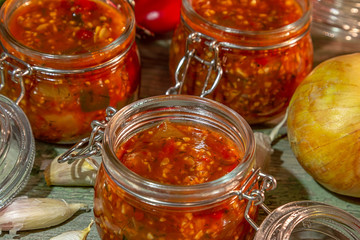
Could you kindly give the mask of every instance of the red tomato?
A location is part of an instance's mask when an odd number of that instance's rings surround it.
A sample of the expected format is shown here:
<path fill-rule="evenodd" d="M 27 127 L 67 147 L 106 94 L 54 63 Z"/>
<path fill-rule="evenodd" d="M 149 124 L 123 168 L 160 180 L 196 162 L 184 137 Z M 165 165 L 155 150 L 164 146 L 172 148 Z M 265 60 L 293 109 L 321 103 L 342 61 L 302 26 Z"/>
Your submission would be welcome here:
<path fill-rule="evenodd" d="M 156 34 L 162 34 L 174 30 L 180 20 L 181 0 L 135 0 L 135 17 L 136 21 L 139 26 L 148 30 Z"/>

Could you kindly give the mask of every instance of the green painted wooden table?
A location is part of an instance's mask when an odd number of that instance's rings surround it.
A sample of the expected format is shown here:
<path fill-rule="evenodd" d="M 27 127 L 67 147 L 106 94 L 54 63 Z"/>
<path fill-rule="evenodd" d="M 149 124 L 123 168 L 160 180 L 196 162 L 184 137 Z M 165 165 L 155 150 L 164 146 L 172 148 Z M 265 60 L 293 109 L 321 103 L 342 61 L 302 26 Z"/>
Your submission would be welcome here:
<path fill-rule="evenodd" d="M 273 146 L 274 151 L 272 155 L 269 173 L 277 179 L 278 183 L 278 188 L 266 194 L 266 203 L 270 209 L 274 209 L 288 202 L 302 200 L 313 200 L 322 202 L 336 206 L 360 218 L 360 199 L 341 196 L 330 192 L 326 190 L 318 184 L 304 171 L 295 158 L 291 150 L 286 135 L 286 129 L 282 128 L 279 135 Z M 37 151 L 35 163 L 30 179 L 26 187 L 20 194 L 30 197 L 44 197 L 65 199 L 68 202 L 80 202 L 89 204 L 92 208 L 93 190 L 91 187 L 51 187 L 46 185 L 42 168 L 51 160 L 60 153 L 66 150 L 68 146 L 56 146 L 43 143 L 37 142 Z M 141 41 L 139 45 L 142 61 L 142 76 L 141 97 L 163 94 L 170 85 L 168 69 L 168 46 L 166 41 L 149 42 Z M 66 231 L 75 230 L 80 230 L 87 227 L 93 217 L 92 211 L 80 211 L 67 221 L 59 226 L 41 230 L 24 232 L 20 232 L 16 235 L 10 235 L 7 233 L 0 234 L 0 239 L 23 239 L 36 240 L 48 239 Z M 95 225 L 88 236 L 88 239 L 95 240 L 99 239 Z M 269 134 L 272 128 L 264 126 L 260 128 L 254 128 L 254 131 L 262 131 Z M 324 55 L 315 55 L 315 62 L 324 59 Z M 264 217 L 263 214 L 260 219 Z"/>

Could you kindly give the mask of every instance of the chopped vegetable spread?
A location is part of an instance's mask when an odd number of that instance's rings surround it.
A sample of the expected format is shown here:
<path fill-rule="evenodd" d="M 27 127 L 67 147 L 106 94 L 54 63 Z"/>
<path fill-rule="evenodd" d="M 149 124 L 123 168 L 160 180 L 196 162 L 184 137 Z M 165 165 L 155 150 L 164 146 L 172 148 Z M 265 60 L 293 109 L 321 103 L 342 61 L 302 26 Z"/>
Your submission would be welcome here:
<path fill-rule="evenodd" d="M 140 81 L 140 61 L 137 47 L 135 43 L 135 29 L 129 29 L 129 17 L 121 4 L 111 5 L 99 0 L 31 0 L 15 9 L 7 19 L 9 34 L 20 44 L 14 45 L 5 36 L 0 36 L 3 45 L 11 54 L 34 67 L 31 73 L 23 77 L 25 89 L 25 94 L 20 104 L 30 121 L 35 138 L 43 141 L 57 143 L 73 143 L 90 134 L 92 121 L 105 119 L 105 109 L 109 106 L 120 108 L 137 99 Z M 6 64 L 4 72 L 6 83 L 1 93 L 15 100 L 20 94 L 20 85 L 11 80 Z M 8 59 L 16 66 L 18 62 Z M 43 66 L 44 70 L 36 69 Z M 28 49 L 33 50 L 30 54 Z"/>
<path fill-rule="evenodd" d="M 199 15 L 213 23 L 223 26 L 243 30 L 256 31 L 273 30 L 285 26 L 301 18 L 303 11 L 296 0 L 285 0 L 283 1 L 275 0 L 192 0 L 193 8 Z"/>
<path fill-rule="evenodd" d="M 52 54 L 60 54 L 69 55 L 95 51 L 106 46 L 120 36 L 125 31 L 125 26 L 126 16 L 121 15 L 117 10 L 101 1 L 83 0 L 33 0 L 18 8 L 14 13 L 9 24 L 9 29 L 14 38 L 26 46 L 40 52 Z"/>
<path fill-rule="evenodd" d="M 288 0 L 282 1 L 271 0 L 191 0 L 191 6 L 198 15 L 189 17 L 184 10 L 183 20 L 174 33 L 170 50 L 170 69 L 173 77 L 181 58 L 185 55 L 186 40 L 191 33 L 199 32 L 219 42 L 219 48 L 218 58 L 222 71 L 221 79 L 214 92 L 206 96 L 232 108 L 245 118 L 251 124 L 263 123 L 278 117 L 283 114 L 295 89 L 298 85 L 312 69 L 313 49 L 310 35 L 308 31 L 310 20 L 295 22 L 302 18 L 307 10 L 302 8 L 296 0 Z M 212 70 L 209 75 L 207 67 L 203 62 L 193 59 L 189 65 L 181 91 L 186 94 L 200 95 L 208 75 L 209 81 L 208 90 L 219 72 Z M 209 48 L 209 40 L 200 39 L 195 43 L 188 44 L 189 51 L 195 50 L 196 58 L 211 62 L 216 56 L 213 50 Z M 206 21 L 207 25 L 198 22 L 200 18 Z M 224 27 L 233 29 L 226 33 Z M 228 43 L 234 44 L 228 47 Z M 292 29 L 288 26 L 292 24 Z"/>
<path fill-rule="evenodd" d="M 176 124 L 168 122 L 164 122 L 159 125 L 151 128 L 130 138 L 118 151 L 118 157 L 123 164 L 136 173 L 146 178 L 162 183 L 177 185 L 191 185 L 198 184 L 218 179 L 236 167 L 241 162 L 243 154 L 237 149 L 233 142 L 218 132 L 205 128 L 200 128 L 189 125 Z"/>
<path fill-rule="evenodd" d="M 216 204 L 211 205 L 191 207 L 180 207 L 176 208 L 151 205 L 142 200 L 136 199 L 125 192 L 120 186 L 115 183 L 102 166 L 99 171 L 95 191 L 94 212 L 100 235 L 103 239 L 132 239 L 141 240 L 149 239 L 168 240 L 219 239 L 223 240 L 244 239 L 250 239 L 254 231 L 246 221 L 244 216 L 247 200 L 241 200 L 234 196 L 229 197 Z M 130 170 L 147 179 L 171 186 L 185 186 L 201 184 L 218 179 L 230 172 L 238 165 L 242 163 L 244 154 L 235 143 L 219 131 L 202 125 L 192 125 L 184 123 L 166 121 L 137 133 L 122 143 L 117 151 L 118 159 Z M 250 216 L 255 218 L 258 209 L 253 206 L 250 210 Z"/>

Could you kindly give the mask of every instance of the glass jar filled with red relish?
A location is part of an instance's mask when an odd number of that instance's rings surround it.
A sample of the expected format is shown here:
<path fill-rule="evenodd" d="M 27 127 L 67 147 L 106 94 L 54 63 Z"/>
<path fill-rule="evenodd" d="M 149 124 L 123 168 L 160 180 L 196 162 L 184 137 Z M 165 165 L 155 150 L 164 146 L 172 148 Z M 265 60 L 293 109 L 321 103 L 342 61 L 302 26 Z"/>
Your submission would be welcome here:
<path fill-rule="evenodd" d="M 170 70 L 175 79 L 177 86 L 175 90 L 182 93 L 206 96 L 222 103 L 234 109 L 251 124 L 265 123 L 275 119 L 283 114 L 296 87 L 312 69 L 313 55 L 313 48 L 311 38 L 309 33 L 311 17 L 311 2 L 307 0 L 288 0 L 284 1 L 272 0 L 246 0 L 242 1 L 228 0 L 182 0 L 181 22 L 175 31 L 170 49 Z"/>
<path fill-rule="evenodd" d="M 31 124 L 35 139 L 55 143 L 69 143 L 77 141 L 91 132 L 90 123 L 94 120 L 103 120 L 106 109 L 109 105 L 118 109 L 137 99 L 140 81 L 140 64 L 138 51 L 135 41 L 135 22 L 133 10 L 126 0 L 111 0 L 107 1 L 93 0 L 7 0 L 3 5 L 0 12 L 1 23 L 0 27 L 1 53 L 1 76 L 4 83 L 1 93 L 17 101 L 26 114 Z"/>
<path fill-rule="evenodd" d="M 110 121 L 106 123 L 95 123 L 92 137 L 80 143 L 69 151 L 73 151 L 86 143 L 89 149 L 76 151 L 86 155 L 90 152 L 94 154 L 101 149 L 102 163 L 96 179 L 94 199 L 94 213 L 98 231 L 102 239 L 127 239 L 131 240 L 156 239 L 160 240 L 211 239 L 231 240 L 236 239 L 251 239 L 255 232 L 246 219 L 256 219 L 258 212 L 255 204 L 258 194 L 273 187 L 269 182 L 273 178 L 254 169 L 255 142 L 253 133 L 244 119 L 231 109 L 215 101 L 194 96 L 176 95 L 158 96 L 140 100 L 121 109 L 116 114 L 109 112 Z M 70 160 L 75 156 L 67 152 L 60 161 Z"/>

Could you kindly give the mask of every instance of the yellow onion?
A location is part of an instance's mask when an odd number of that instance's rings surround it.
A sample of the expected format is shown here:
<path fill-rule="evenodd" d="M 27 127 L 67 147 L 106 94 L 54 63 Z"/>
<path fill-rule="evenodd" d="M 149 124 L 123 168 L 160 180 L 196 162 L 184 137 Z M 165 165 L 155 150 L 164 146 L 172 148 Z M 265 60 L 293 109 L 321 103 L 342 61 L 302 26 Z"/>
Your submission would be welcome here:
<path fill-rule="evenodd" d="M 288 127 L 288 137 L 293 151 L 298 161 L 307 172 L 319 183 L 329 190 L 341 194 L 356 197 L 360 197 L 360 52 L 355 54 L 343 55 L 325 61 L 318 65 L 297 88 L 291 100 L 288 110 L 287 129 Z"/>

